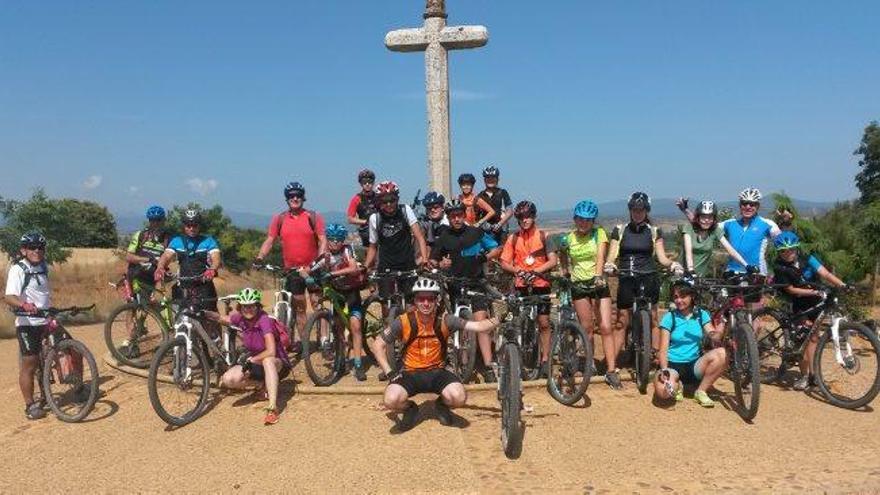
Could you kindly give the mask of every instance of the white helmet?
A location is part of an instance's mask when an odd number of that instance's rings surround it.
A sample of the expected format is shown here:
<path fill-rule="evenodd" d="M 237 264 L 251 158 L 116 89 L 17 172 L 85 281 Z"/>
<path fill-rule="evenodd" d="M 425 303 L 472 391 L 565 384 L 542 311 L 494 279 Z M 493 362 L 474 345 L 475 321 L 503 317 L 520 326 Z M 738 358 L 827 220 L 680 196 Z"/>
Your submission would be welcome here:
<path fill-rule="evenodd" d="M 710 215 L 714 216 L 717 215 L 717 208 L 714 202 L 709 200 L 705 200 L 700 202 L 696 210 L 696 214 L 701 215 Z"/>
<path fill-rule="evenodd" d="M 423 277 L 419 277 L 414 284 L 412 290 L 414 292 L 431 292 L 436 294 L 440 294 L 440 287 L 438 283 L 434 280 L 429 278 Z"/>
<path fill-rule="evenodd" d="M 739 196 L 739 200 L 745 202 L 760 202 L 762 198 L 761 192 L 756 188 L 747 188 L 740 192 Z"/>

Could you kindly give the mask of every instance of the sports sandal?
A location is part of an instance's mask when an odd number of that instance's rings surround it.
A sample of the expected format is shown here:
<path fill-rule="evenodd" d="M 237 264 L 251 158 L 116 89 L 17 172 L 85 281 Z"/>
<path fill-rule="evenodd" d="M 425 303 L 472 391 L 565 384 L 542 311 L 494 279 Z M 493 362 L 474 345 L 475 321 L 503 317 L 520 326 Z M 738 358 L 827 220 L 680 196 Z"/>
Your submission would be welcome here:
<path fill-rule="evenodd" d="M 266 415 L 264 419 L 264 425 L 268 426 L 277 423 L 279 419 L 279 414 L 275 408 L 267 408 L 263 409 L 266 411 Z"/>
<path fill-rule="evenodd" d="M 694 394 L 694 400 L 702 406 L 706 408 L 710 408 L 714 407 L 715 403 L 707 394 L 706 392 L 701 390 L 697 390 Z"/>

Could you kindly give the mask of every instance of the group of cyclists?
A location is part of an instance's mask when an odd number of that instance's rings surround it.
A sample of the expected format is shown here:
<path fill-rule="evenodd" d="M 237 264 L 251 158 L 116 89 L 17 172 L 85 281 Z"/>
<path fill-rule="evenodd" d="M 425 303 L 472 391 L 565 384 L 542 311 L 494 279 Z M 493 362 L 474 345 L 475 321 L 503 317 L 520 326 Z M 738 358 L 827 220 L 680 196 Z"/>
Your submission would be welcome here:
<path fill-rule="evenodd" d="M 739 215 L 721 222 L 717 205 L 706 199 L 690 210 L 685 199 L 677 204 L 688 220 L 682 231 L 682 261 L 671 260 L 665 248 L 663 231 L 651 221 L 652 199 L 644 192 L 633 192 L 628 201 L 629 219 L 607 231 L 599 225 L 599 207 L 587 198 L 573 206 L 573 228 L 552 244 L 538 224 L 538 207 L 529 199 L 513 203 L 509 192 L 500 187 L 500 169 L 491 165 L 483 170 L 484 187 L 478 194 L 473 174 L 459 176 L 460 193 L 452 199 L 431 191 L 422 199 L 423 216 L 401 200 L 399 186 L 393 181 L 378 181 L 374 172 L 362 169 L 357 176 L 359 189 L 348 204 L 347 219 L 357 234 L 350 236 L 346 225 L 325 222 L 322 215 L 306 208 L 306 188 L 296 181 L 284 186 L 285 210 L 273 216 L 254 264 L 262 264 L 277 240 L 287 275 L 284 288 L 292 294 L 294 314 L 291 353 L 295 356 L 303 352 L 302 333 L 309 306 L 318 304 L 322 293 L 315 274 L 331 278 L 346 302 L 350 321 L 352 371 L 356 380 L 366 380 L 367 346 L 388 382 L 383 400 L 388 408 L 401 414 L 400 429 L 412 428 L 419 411 L 412 397 L 422 393 L 437 394 L 437 417 L 445 426 L 453 422 L 450 410 L 465 404 L 467 395 L 459 377 L 445 366 L 446 341 L 453 332 L 476 332 L 481 379 L 488 383 L 495 382 L 492 333 L 500 324 L 487 302 L 473 301 L 469 321 L 446 313 L 440 301 L 443 292 L 453 301 L 463 292 L 462 281 L 487 284 L 487 266 L 512 275 L 518 295 L 551 294 L 548 273 L 558 267 L 573 283 L 572 298 L 575 312 L 590 341 L 598 330 L 604 352 L 605 381 L 612 390 L 622 390 L 620 370 L 627 326 L 637 291 L 653 303 L 652 342 L 658 367 L 654 389 L 658 398 L 682 401 L 684 384 L 695 386 L 694 400 L 706 408 L 715 405 L 706 392 L 723 373 L 727 362 L 723 346 L 704 350 L 703 339 L 719 340 L 725 322 L 714 321 L 700 306 L 691 278 L 711 275 L 713 253 L 722 248 L 729 256 L 727 271 L 767 274 L 767 247 L 774 244 L 778 254 L 774 263 L 776 278 L 797 307 L 810 307 L 818 293 L 807 286 L 818 279 L 837 286 L 845 285 L 813 256 L 802 256 L 789 212 L 782 212 L 783 226 L 758 214 L 763 196 L 755 187 L 739 193 Z M 265 424 L 278 422 L 278 382 L 291 372 L 291 362 L 264 307 L 261 291 L 247 287 L 239 292 L 237 311 L 223 316 L 218 311 L 214 280 L 222 266 L 221 247 L 213 237 L 202 232 L 202 213 L 191 209 L 182 213 L 182 233 L 170 236 L 165 229 L 166 211 L 154 205 L 146 211 L 147 227 L 133 235 L 126 253 L 129 280 L 143 291 L 164 282 L 171 262 L 179 265 L 178 285 L 197 297 L 209 321 L 238 327 L 249 357 L 245 363 L 231 367 L 222 377 L 222 386 L 238 389 L 256 383 L 260 394 L 267 400 Z M 44 237 L 33 231 L 21 236 L 21 256 L 8 270 L 5 302 L 15 311 L 26 313 L 51 306 Z M 387 325 L 380 337 L 365 343 L 362 291 L 365 287 L 364 271 L 413 273 L 396 281 L 406 300 L 406 310 Z M 22 316 L 15 319 L 21 354 L 20 381 L 27 419 L 38 419 L 46 414 L 33 397 L 34 356 L 39 353 L 41 318 Z M 537 309 L 541 374 L 546 377 L 551 328 L 549 303 Z M 659 320 L 657 310 L 663 268 L 681 277 L 672 286 L 673 307 Z M 617 323 L 613 322 L 612 293 L 604 275 L 616 272 L 631 274 L 620 278 L 616 293 Z M 808 351 L 804 357 L 796 390 L 808 389 L 812 381 Z M 402 342 L 402 368 L 388 362 L 386 348 Z M 448 286 L 419 272 L 438 271 L 449 276 Z M 366 250 L 364 260 L 358 260 L 351 239 L 358 239 Z M 511 233 L 511 217 L 517 228 Z"/>

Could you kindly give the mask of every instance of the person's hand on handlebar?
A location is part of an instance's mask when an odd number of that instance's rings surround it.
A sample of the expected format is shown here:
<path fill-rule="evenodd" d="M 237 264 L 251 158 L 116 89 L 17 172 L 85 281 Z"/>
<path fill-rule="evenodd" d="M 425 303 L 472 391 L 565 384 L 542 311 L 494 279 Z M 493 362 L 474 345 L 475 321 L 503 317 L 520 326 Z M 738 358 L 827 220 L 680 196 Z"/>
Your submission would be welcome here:
<path fill-rule="evenodd" d="M 604 265 L 603 270 L 605 273 L 610 274 L 616 273 L 618 269 L 615 264 L 610 262 L 606 262 Z"/>
<path fill-rule="evenodd" d="M 21 311 L 26 313 L 33 314 L 37 312 L 37 308 L 34 303 L 29 302 L 25 302 L 20 305 L 20 309 Z"/>
<path fill-rule="evenodd" d="M 217 271 L 213 269 L 209 268 L 205 270 L 205 271 L 202 275 L 203 279 L 206 281 L 212 281 L 217 275 Z"/>
<path fill-rule="evenodd" d="M 442 258 L 439 263 L 439 267 L 442 269 L 449 269 L 452 265 L 452 261 L 449 255 L 448 254 Z"/>
<path fill-rule="evenodd" d="M 674 275 L 678 276 L 682 276 L 684 273 L 684 269 L 681 264 L 675 261 L 674 261 L 669 266 L 670 270 Z"/>

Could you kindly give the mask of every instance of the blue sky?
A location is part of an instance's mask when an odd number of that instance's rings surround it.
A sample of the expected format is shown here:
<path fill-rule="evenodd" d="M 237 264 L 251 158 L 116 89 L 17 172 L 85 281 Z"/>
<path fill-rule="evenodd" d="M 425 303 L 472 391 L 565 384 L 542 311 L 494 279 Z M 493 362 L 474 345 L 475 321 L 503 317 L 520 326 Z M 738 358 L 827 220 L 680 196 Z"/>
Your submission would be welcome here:
<path fill-rule="evenodd" d="M 110 2 L 0 2 L 0 196 L 21 198 L 40 185 L 53 195 L 96 199 L 121 212 L 141 211 L 148 203 L 218 202 L 230 210 L 266 213 L 282 208 L 281 189 L 288 180 L 301 180 L 309 190 L 309 206 L 325 211 L 343 209 L 356 185 L 354 175 L 365 164 L 402 184 L 406 198 L 426 182 L 424 76 L 423 55 L 388 52 L 382 42 L 388 29 L 420 26 L 424 0 L 240 2 Z M 880 38 L 875 34 L 880 2 L 760 1 L 712 2 L 632 2 L 447 0 L 450 24 L 485 24 L 491 37 L 487 47 L 451 54 L 453 175 L 496 163 L 515 200 L 530 197 L 545 209 L 567 208 L 578 199 L 614 200 L 640 188 L 660 198 L 682 194 L 728 200 L 748 184 L 806 199 L 831 200 L 853 197 L 856 162 L 851 154 L 869 120 L 880 119 Z"/>

